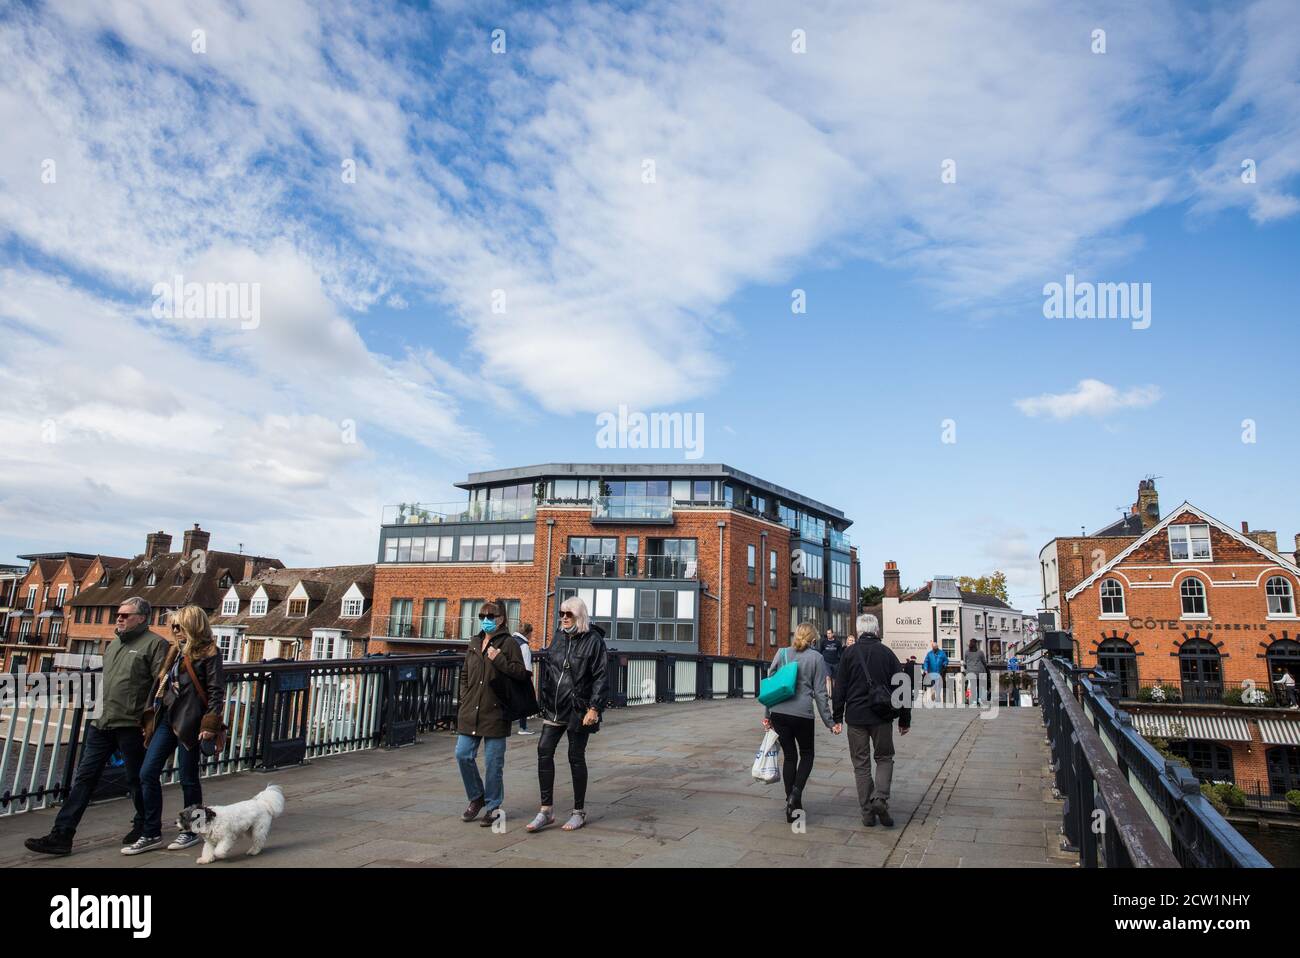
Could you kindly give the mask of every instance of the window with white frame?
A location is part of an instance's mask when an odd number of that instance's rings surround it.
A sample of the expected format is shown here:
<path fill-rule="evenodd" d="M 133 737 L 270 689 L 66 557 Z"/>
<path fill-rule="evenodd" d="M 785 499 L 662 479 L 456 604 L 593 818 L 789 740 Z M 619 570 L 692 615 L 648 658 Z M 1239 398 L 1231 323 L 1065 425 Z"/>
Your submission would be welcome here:
<path fill-rule="evenodd" d="M 27 599 L 26 608 L 30 610 L 34 608 L 38 589 L 37 585 L 30 585 Z"/>
<path fill-rule="evenodd" d="M 1266 585 L 1267 602 L 1269 615 L 1279 615 L 1290 616 L 1294 615 L 1294 606 L 1292 586 L 1287 578 L 1279 576 L 1268 578 Z"/>
<path fill-rule="evenodd" d="M 1170 561 L 1188 561 L 1209 560 L 1211 556 L 1209 524 L 1185 524 L 1183 525 L 1172 525 L 1168 527 L 1168 535 L 1170 546 Z"/>
<path fill-rule="evenodd" d="M 222 615 L 234 615 L 238 614 L 239 600 L 237 595 L 227 597 L 223 600 L 222 611 Z"/>
<path fill-rule="evenodd" d="M 951 609 L 942 609 L 940 612 L 940 625 L 947 626 L 951 626 L 955 625 L 955 610 Z"/>
<path fill-rule="evenodd" d="M 223 660 L 227 662 L 235 661 L 236 657 L 236 638 L 233 633 L 225 632 L 217 632 L 214 636 Z"/>
<path fill-rule="evenodd" d="M 312 636 L 311 659 L 334 659 L 335 645 L 335 635 L 331 633 L 323 633 Z"/>
<path fill-rule="evenodd" d="M 355 618 L 359 617 L 363 614 L 364 606 L 364 598 L 345 598 L 342 603 L 342 610 L 341 617 L 346 618 Z"/>
<path fill-rule="evenodd" d="M 258 596 L 253 598 L 250 604 L 250 608 L 249 615 L 258 617 L 265 616 L 267 612 L 268 602 L 266 596 Z"/>
<path fill-rule="evenodd" d="M 1125 611 L 1125 600 L 1122 585 L 1117 579 L 1107 578 L 1102 581 L 1100 589 L 1101 601 L 1101 611 L 1103 615 L 1123 615 Z"/>
<path fill-rule="evenodd" d="M 57 596 L 57 606 L 62 608 L 65 603 L 66 594 L 67 588 L 67 584 L 60 584 Z"/>
<path fill-rule="evenodd" d="M 1182 606 L 1182 615 L 1187 616 L 1203 616 L 1207 615 L 1206 597 L 1204 584 L 1198 579 L 1194 577 L 1189 577 L 1183 581 L 1180 589 Z"/>

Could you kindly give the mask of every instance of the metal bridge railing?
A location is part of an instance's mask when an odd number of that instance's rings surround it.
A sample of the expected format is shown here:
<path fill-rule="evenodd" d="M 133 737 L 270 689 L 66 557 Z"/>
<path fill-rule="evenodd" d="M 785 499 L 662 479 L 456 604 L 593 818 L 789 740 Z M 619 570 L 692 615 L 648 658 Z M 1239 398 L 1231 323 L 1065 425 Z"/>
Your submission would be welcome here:
<path fill-rule="evenodd" d="M 396 747 L 414 742 L 418 733 L 455 727 L 463 653 L 430 655 L 397 655 L 347 660 L 320 660 L 226 665 L 223 717 L 230 730 L 222 753 L 200 758 L 200 776 L 209 777 L 243 771 L 267 771 L 322 756 L 383 746 Z M 62 801 L 73 778 L 89 713 L 80 705 L 36 706 L 19 701 L 0 704 L 0 816 L 52 806 Z M 609 705 L 615 707 L 729 697 L 753 697 L 766 662 L 724 657 L 656 652 L 609 652 Z M 110 765 L 102 776 L 95 800 L 126 795 L 124 768 Z M 163 784 L 179 780 L 175 755 L 162 770 Z M 534 651 L 534 661 L 545 661 L 546 650 Z M 96 679 L 98 673 L 73 673 Z"/>
<path fill-rule="evenodd" d="M 1102 688 L 1113 680 L 1106 674 L 1076 668 L 1064 660 L 1044 658 L 1038 671 L 1039 693 L 1052 752 L 1057 791 L 1065 798 L 1063 833 L 1070 847 L 1078 849 L 1084 867 L 1271 867 L 1259 852 L 1225 820 L 1200 792 L 1199 783 L 1187 768 L 1165 760 L 1133 727 L 1128 713 L 1116 707 Z"/>

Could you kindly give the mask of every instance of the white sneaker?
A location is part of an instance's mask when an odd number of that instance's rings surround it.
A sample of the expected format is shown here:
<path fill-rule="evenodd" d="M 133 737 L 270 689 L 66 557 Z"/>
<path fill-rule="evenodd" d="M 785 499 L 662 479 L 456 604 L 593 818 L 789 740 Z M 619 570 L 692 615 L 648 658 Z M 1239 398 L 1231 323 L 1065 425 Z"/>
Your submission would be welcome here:
<path fill-rule="evenodd" d="M 517 734 L 524 735 L 532 735 L 536 734 L 534 731 L 526 729 L 520 729 Z"/>

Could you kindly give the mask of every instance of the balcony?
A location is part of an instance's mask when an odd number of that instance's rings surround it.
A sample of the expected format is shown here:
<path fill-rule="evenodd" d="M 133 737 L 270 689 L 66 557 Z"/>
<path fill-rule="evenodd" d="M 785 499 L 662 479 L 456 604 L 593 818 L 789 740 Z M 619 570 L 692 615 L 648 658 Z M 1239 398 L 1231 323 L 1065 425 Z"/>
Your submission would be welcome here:
<path fill-rule="evenodd" d="M 382 513 L 382 524 L 387 525 L 435 525 L 447 523 L 458 523 L 500 521 L 523 521 L 535 518 L 537 505 L 533 500 L 517 500 L 493 500 L 473 502 L 462 501 L 447 503 L 406 503 L 384 506 Z"/>
<path fill-rule="evenodd" d="M 560 562 L 560 576 L 584 578 L 588 577 L 603 578 L 619 578 L 619 564 L 617 555 L 565 555 Z M 635 556 L 628 558 L 635 560 Z"/>
<path fill-rule="evenodd" d="M 456 642 L 460 639 L 448 629 L 445 618 L 436 617 L 427 619 L 419 615 L 373 615 L 371 622 L 371 638 L 414 643 L 433 643 Z"/>
<path fill-rule="evenodd" d="M 1295 703 L 1295 689 L 1261 683 L 1253 691 L 1240 688 L 1227 688 L 1215 683 L 1156 683 L 1137 685 L 1128 681 L 1120 693 L 1120 699 L 1156 705 L 1165 704 L 1183 704 L 1259 708 L 1291 708 Z"/>
<path fill-rule="evenodd" d="M 674 500 L 669 496 L 597 496 L 592 499 L 591 519 L 593 523 L 672 524 L 673 519 Z"/>
<path fill-rule="evenodd" d="M 698 564 L 697 559 L 658 555 L 626 555 L 621 558 L 614 555 L 567 555 L 561 558 L 559 576 L 570 578 L 634 579 L 643 578 L 684 580 L 696 578 L 698 574 Z"/>

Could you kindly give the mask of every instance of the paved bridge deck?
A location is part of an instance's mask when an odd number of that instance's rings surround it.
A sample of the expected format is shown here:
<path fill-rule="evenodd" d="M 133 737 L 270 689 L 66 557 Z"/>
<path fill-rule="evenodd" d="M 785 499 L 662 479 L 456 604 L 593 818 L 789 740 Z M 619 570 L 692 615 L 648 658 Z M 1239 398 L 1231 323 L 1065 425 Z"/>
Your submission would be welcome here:
<path fill-rule="evenodd" d="M 761 735 L 759 706 L 752 701 L 723 700 L 612 710 L 589 746 L 588 826 L 566 834 L 557 825 L 535 836 L 523 830 L 537 809 L 536 737 L 511 737 L 505 771 L 507 829 L 503 834 L 458 820 L 466 801 L 452 754 L 454 735 L 430 732 L 408 749 L 351 752 L 268 774 L 247 773 L 204 780 L 205 801 L 215 805 L 248 798 L 271 781 L 282 786 L 288 803 L 261 857 L 246 858 L 241 844 L 232 859 L 205 867 L 368 866 L 607 866 L 1072 867 L 1074 859 L 1057 850 L 1062 807 L 1051 796 L 1041 715 L 1038 709 L 1003 709 L 993 720 L 980 720 L 974 710 L 917 710 L 910 735 L 896 738 L 898 753 L 891 806 L 895 828 L 861 826 L 846 738 L 817 729 L 816 762 L 805 797 L 806 831 L 796 835 L 784 821 L 781 787 L 755 783 L 748 774 Z M 131 805 L 121 799 L 89 808 L 70 857 L 50 858 L 26 852 L 21 838 L 49 831 L 55 811 L 45 810 L 0 818 L 0 866 L 192 868 L 199 849 L 121 856 L 120 839 L 130 825 Z M 570 792 L 563 742 L 557 753 L 556 814 L 567 815 Z M 164 788 L 164 840 L 172 838 L 181 791 L 175 785 Z"/>

